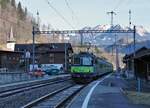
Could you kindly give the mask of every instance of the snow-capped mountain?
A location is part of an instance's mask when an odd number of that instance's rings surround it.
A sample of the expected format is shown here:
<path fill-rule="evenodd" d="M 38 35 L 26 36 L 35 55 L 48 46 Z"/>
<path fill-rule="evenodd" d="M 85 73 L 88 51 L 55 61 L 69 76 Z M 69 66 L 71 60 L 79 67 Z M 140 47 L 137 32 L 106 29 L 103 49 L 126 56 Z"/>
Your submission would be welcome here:
<path fill-rule="evenodd" d="M 99 34 L 94 34 L 87 36 L 85 33 L 85 39 L 83 40 L 88 41 L 90 40 L 94 44 L 102 46 L 105 45 L 110 45 L 114 43 L 116 38 L 117 41 L 123 39 L 125 40 L 126 38 L 126 42 L 131 42 L 129 41 L 133 40 L 133 34 L 131 33 L 115 33 L 117 34 L 111 33 L 112 34 L 108 33 L 97 33 Z M 144 27 L 140 26 L 137 26 L 136 29 L 136 40 L 139 41 L 143 41 L 150 40 L 150 33 L 145 30 Z M 127 27 L 123 27 L 119 25 L 113 26 L 115 27 L 111 27 L 108 25 L 99 25 L 97 26 L 89 29 L 92 30 L 124 30 L 128 29 Z"/>
<path fill-rule="evenodd" d="M 111 49 L 111 45 L 113 47 L 115 43 L 116 40 L 117 44 L 124 46 L 133 42 L 133 34 L 131 33 L 90 33 L 92 34 L 88 33 L 90 34 L 83 34 L 83 43 L 85 43 L 89 42 L 93 45 L 98 45 L 96 46 L 102 47 L 107 49 Z M 136 42 L 143 42 L 149 40 L 150 40 L 150 32 L 149 32 L 142 26 L 136 26 Z M 84 27 L 83 30 L 125 30 L 129 29 L 128 27 L 124 27 L 120 25 L 116 25 L 112 27 L 109 25 L 98 25 L 94 27 Z M 77 36 L 73 37 L 73 40 L 78 40 L 79 44 L 80 42 L 80 36 L 78 33 Z"/>
<path fill-rule="evenodd" d="M 149 34 L 147 30 L 142 26 L 138 26 L 136 27 L 137 31 L 136 30 L 137 34 L 139 34 L 140 36 L 144 36 L 148 34 Z"/>

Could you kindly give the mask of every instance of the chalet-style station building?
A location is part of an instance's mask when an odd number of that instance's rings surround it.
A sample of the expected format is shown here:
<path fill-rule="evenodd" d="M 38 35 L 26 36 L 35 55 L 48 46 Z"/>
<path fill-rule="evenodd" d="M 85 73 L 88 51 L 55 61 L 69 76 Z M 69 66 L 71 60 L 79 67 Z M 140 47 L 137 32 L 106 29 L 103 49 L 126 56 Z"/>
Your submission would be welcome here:
<path fill-rule="evenodd" d="M 24 69 L 22 62 L 23 63 L 22 61 L 24 60 L 24 53 L 20 51 L 8 51 L 0 50 L 0 71 L 3 72 L 10 71 L 8 72 L 15 71 L 23 71 Z"/>
<path fill-rule="evenodd" d="M 133 53 L 130 53 L 132 54 L 126 55 L 124 56 L 123 61 L 126 65 L 126 70 L 129 72 L 134 72 L 135 77 L 140 77 L 141 79 L 150 80 L 150 49 L 146 47 L 143 47 L 141 48 L 135 51 L 137 52 Z"/>
<path fill-rule="evenodd" d="M 35 63 L 36 65 L 47 64 L 61 64 L 66 71 L 69 71 L 69 64 L 71 64 L 71 58 L 73 51 L 72 47 L 70 43 L 45 43 L 41 44 L 35 44 Z M 4 69 L 6 71 L 12 72 L 17 71 L 28 71 L 26 70 L 27 60 L 28 62 L 28 66 L 31 65 L 32 65 L 32 57 L 33 45 L 31 44 L 15 44 L 14 51 L 7 51 L 1 50 L 0 53 L 0 71 L 1 69 L 3 73 Z M 30 58 L 26 58 L 26 53 L 27 51 L 30 52 Z"/>
<path fill-rule="evenodd" d="M 70 43 L 44 43 L 40 44 L 35 44 L 35 63 L 39 65 L 42 64 L 62 64 L 64 67 L 66 63 L 66 67 L 67 71 L 69 69 L 69 65 L 71 62 L 71 58 L 73 51 L 72 47 Z M 24 52 L 29 51 L 31 55 L 30 60 L 30 64 L 32 64 L 32 57 L 33 45 L 31 44 L 16 44 L 15 47 L 15 51 L 19 51 Z"/>

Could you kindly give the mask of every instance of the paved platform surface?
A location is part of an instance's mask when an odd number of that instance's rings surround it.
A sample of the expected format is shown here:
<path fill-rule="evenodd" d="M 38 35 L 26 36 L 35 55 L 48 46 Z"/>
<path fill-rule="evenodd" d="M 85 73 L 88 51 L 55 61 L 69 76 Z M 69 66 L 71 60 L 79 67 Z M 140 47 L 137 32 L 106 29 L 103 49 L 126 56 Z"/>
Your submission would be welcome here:
<path fill-rule="evenodd" d="M 150 108 L 150 106 L 142 105 L 136 105 L 129 101 L 127 97 L 123 94 L 121 88 L 124 87 L 129 87 L 126 84 L 126 82 L 120 78 L 116 77 L 111 75 L 112 76 L 108 76 L 104 79 L 101 79 L 91 83 L 92 84 L 88 84 L 90 85 L 83 90 L 85 91 L 81 91 L 81 93 L 73 100 L 72 104 L 70 104 L 69 108 Z"/>

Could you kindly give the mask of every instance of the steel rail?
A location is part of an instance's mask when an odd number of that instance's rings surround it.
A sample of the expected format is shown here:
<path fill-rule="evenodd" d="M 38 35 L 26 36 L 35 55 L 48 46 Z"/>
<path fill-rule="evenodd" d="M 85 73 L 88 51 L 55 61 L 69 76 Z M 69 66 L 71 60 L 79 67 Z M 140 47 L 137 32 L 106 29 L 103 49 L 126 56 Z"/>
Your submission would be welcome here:
<path fill-rule="evenodd" d="M 72 94 L 58 103 L 54 108 L 62 108 L 64 105 L 64 107 L 68 105 L 66 104 L 73 99 L 78 93 L 86 87 L 86 85 L 83 86 L 77 90 Z"/>
<path fill-rule="evenodd" d="M 74 86 L 75 85 L 70 85 L 65 87 L 64 87 L 55 91 L 41 97 L 23 106 L 20 108 L 30 108 L 36 105 L 44 100 L 53 96 L 69 88 Z"/>
<path fill-rule="evenodd" d="M 29 86 L 25 86 L 25 87 L 18 88 L 11 90 L 5 91 L 0 93 L 0 98 L 9 97 L 7 96 L 15 95 L 15 94 L 23 92 L 28 90 L 35 89 L 40 87 L 44 87 L 44 86 L 56 84 L 61 82 L 65 82 L 66 81 L 71 80 L 71 78 L 69 79 L 62 80 L 62 79 L 58 81 L 56 81 L 48 82 L 44 84 L 41 84 L 37 85 L 39 84 Z"/>

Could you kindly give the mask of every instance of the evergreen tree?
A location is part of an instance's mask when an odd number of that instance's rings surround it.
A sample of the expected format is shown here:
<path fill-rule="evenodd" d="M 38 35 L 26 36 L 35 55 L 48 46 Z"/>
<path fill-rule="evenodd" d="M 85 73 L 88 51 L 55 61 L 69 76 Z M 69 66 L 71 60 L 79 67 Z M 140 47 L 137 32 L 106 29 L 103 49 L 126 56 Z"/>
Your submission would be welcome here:
<path fill-rule="evenodd" d="M 10 3 L 10 0 L 6 0 L 7 3 Z"/>
<path fill-rule="evenodd" d="M 18 5 L 17 9 L 19 13 L 22 13 L 23 9 L 22 10 L 21 2 L 19 2 Z"/>
<path fill-rule="evenodd" d="M 24 15 L 25 19 L 26 18 L 28 13 L 28 11 L 26 7 L 25 6 Z"/>
<path fill-rule="evenodd" d="M 21 5 L 21 2 L 19 2 L 17 8 L 18 16 L 20 20 L 24 20 L 25 19 L 24 14 L 24 12 Z"/>
<path fill-rule="evenodd" d="M 16 1 L 15 0 L 11 0 L 11 4 L 15 9 L 16 7 Z"/>
<path fill-rule="evenodd" d="M 9 2 L 10 4 L 10 0 L 0 0 L 0 4 L 2 8 L 6 8 L 8 4 Z"/>

